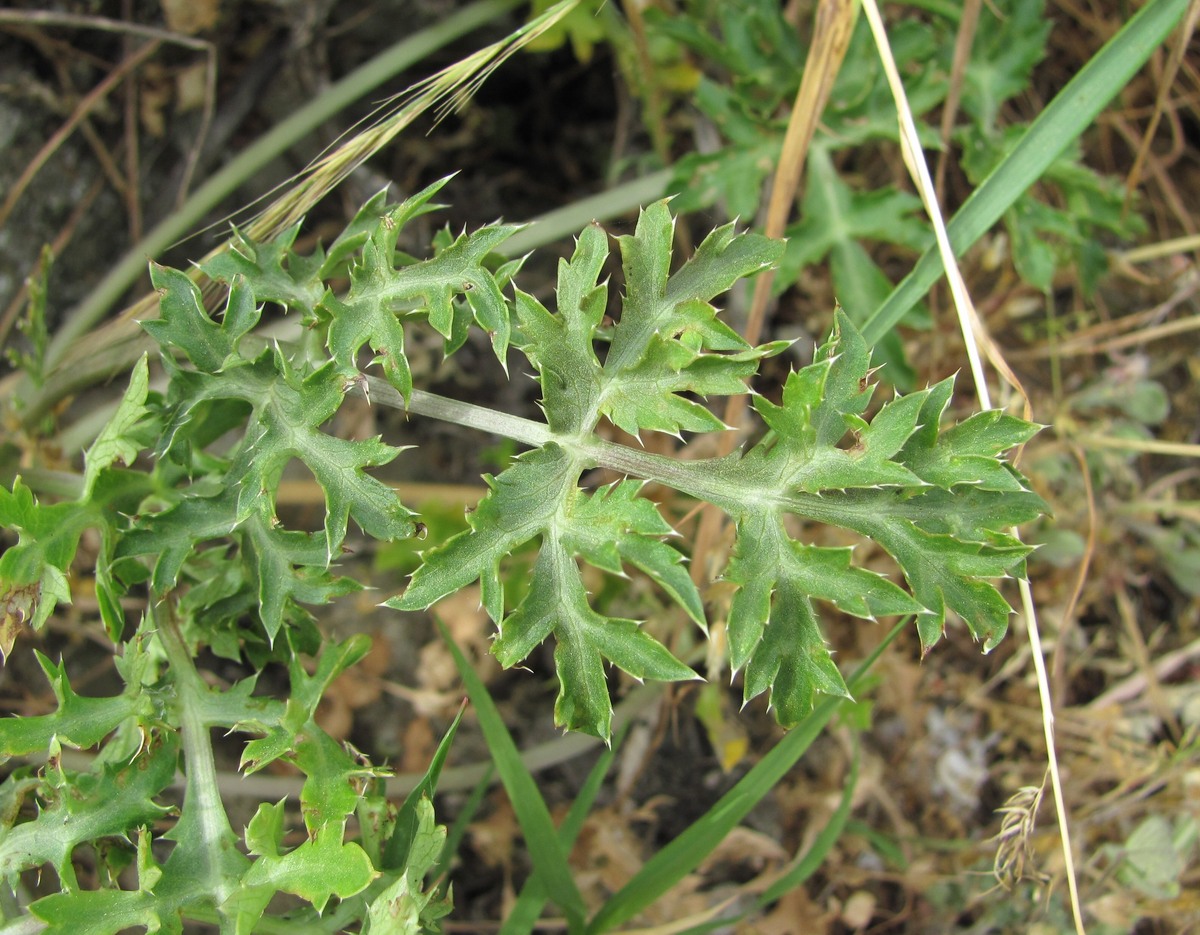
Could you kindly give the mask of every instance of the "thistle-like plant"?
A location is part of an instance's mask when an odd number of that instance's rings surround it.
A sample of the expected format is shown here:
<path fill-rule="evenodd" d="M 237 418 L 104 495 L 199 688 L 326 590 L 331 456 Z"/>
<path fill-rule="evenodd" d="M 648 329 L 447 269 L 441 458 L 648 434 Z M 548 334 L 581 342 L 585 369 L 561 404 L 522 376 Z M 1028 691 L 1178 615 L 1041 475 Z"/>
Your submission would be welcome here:
<path fill-rule="evenodd" d="M 514 226 L 496 225 L 440 241 L 434 256 L 419 261 L 396 248 L 407 221 L 429 211 L 443 180 L 392 208 L 373 198 L 327 251 L 297 254 L 294 229 L 266 244 L 235 236 L 231 251 L 201 266 L 203 275 L 226 286 L 223 309 L 211 315 L 192 276 L 162 267 L 152 270 L 162 314 L 144 326 L 160 345 L 168 387 L 153 393 L 143 358 L 114 417 L 89 451 L 77 499 L 43 504 L 20 481 L 0 494 L 0 520 L 20 536 L 0 561 L 7 651 L 21 625 L 40 627 L 70 592 L 68 577 L 83 530 L 99 531 L 95 593 L 127 689 L 115 698 L 84 698 L 72 691 L 62 666 L 40 659 L 59 704 L 52 715 L 0 721 L 0 748 L 6 756 L 49 755 L 47 768 L 21 767 L 6 780 L 0 866 L 9 881 L 28 869 L 54 868 L 63 888 L 30 908 L 54 932 L 111 932 L 138 925 L 178 932 L 184 919 L 219 920 L 232 931 L 251 931 L 277 891 L 302 897 L 288 922 L 327 932 L 359 920 L 369 932 L 398 914 L 431 926 L 444 908 L 420 883 L 440 840 L 426 802 L 416 795 L 397 816 L 382 800 L 384 770 L 330 738 L 312 718 L 329 682 L 366 652 L 361 639 L 322 647 L 308 609 L 361 586 L 335 571 L 350 520 L 379 542 L 414 536 L 420 519 L 369 471 L 400 454 L 382 438 L 350 442 L 324 428 L 349 393 L 516 439 L 529 448 L 494 478 L 465 531 L 431 549 L 391 608 L 416 611 L 478 581 L 484 607 L 499 629 L 492 651 L 509 667 L 552 638 L 559 684 L 556 722 L 608 739 L 612 718 L 605 662 L 641 679 L 678 680 L 698 677 L 636 621 L 606 616 L 588 596 L 581 562 L 616 576 L 638 568 L 698 627 L 706 628 L 704 603 L 686 568 L 686 545 L 641 488 L 649 480 L 726 511 L 737 535 L 724 575 L 734 591 L 727 618 L 730 660 L 748 699 L 766 692 L 781 724 L 798 724 L 820 695 L 849 694 L 817 621 L 820 603 L 861 618 L 914 613 L 923 648 L 934 646 L 952 612 L 990 649 L 1005 633 L 1010 608 L 991 581 L 1022 571 L 1028 549 L 1004 530 L 1037 516 L 1045 506 L 1001 455 L 1037 431 L 1031 424 L 993 410 L 944 428 L 952 381 L 887 401 L 873 411 L 869 348 L 842 313 L 809 365 L 788 375 L 779 403 L 753 398 L 761 425 L 752 446 L 716 461 L 669 457 L 608 441 L 597 431 L 605 420 L 631 434 L 717 431 L 724 428 L 700 399 L 740 393 L 782 342 L 751 348 L 722 320 L 713 300 L 778 259 L 782 244 L 723 226 L 672 273 L 673 220 L 664 202 L 645 209 L 633 234 L 618 238 L 625 286 L 613 324 L 604 272 L 611 241 L 597 225 L 584 230 L 559 270 L 553 309 L 511 284 L 522 264 L 494 257 Z M 501 365 L 515 347 L 537 372 L 545 421 L 533 421 L 414 389 L 405 354 L 405 329 L 434 328 L 450 355 L 481 327 Z M 284 803 L 266 805 L 235 835 L 218 787 L 209 732 L 216 726 L 245 737 L 240 766 L 247 774 L 283 758 L 303 771 L 303 843 L 289 848 Z M 287 666 L 292 690 L 286 703 L 255 696 L 255 675 L 222 691 L 200 679 L 192 659 L 201 650 L 246 661 L 257 671 L 272 659 Z M 291 460 L 303 462 L 326 494 L 325 521 L 318 533 L 287 529 L 276 514 L 276 489 Z M 797 520 L 839 526 L 871 539 L 892 555 L 909 588 L 853 563 L 852 549 L 810 545 L 794 537 Z M 137 887 L 86 889 L 74 877 L 72 855 L 92 845 L 112 879 L 129 864 Z M 265 342 L 255 331 L 267 304 L 299 314 L 309 335 L 295 346 Z M 505 586 L 505 557 L 528 542 L 536 544 L 532 570 L 519 600 Z M 584 474 L 601 465 L 626 477 L 598 490 L 580 486 Z M 101 747 L 85 769 L 68 769 L 60 750 Z M 180 763 L 188 779 L 181 807 L 162 798 Z M 127 621 L 121 598 L 147 597 L 140 621 Z M 359 840 L 346 832 L 351 815 L 358 816 Z"/>

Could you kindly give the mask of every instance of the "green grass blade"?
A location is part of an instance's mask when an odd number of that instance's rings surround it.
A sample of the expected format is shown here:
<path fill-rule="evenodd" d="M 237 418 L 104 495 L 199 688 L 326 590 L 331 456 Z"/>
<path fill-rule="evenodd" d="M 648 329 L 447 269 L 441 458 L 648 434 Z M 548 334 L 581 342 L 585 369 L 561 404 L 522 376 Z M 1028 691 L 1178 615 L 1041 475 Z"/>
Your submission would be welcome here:
<path fill-rule="evenodd" d="M 758 907 L 763 908 L 802 884 L 821 867 L 833 846 L 842 835 L 852 810 L 853 796 L 858 781 L 860 760 L 858 747 L 856 742 L 851 768 L 845 784 L 842 797 L 837 808 L 805 854 L 758 898 Z"/>
<path fill-rule="evenodd" d="M 1190 0 L 1150 0 L 1079 72 L 1035 119 L 1015 148 L 980 185 L 946 226 L 955 254 L 960 255 L 998 221 L 1019 196 L 1035 183 L 1064 149 L 1091 125 L 1099 113 L 1135 74 L 1180 20 Z M 902 280 L 862 329 L 863 337 L 874 346 L 928 290 L 943 273 L 943 265 L 935 247 L 926 250 L 913 270 Z"/>
<path fill-rule="evenodd" d="M 753 906 L 734 917 L 724 916 L 686 930 L 682 935 L 701 935 L 719 929 L 727 929 L 746 917 L 750 912 L 763 909 L 803 883 L 823 864 L 833 846 L 842 835 L 852 810 L 853 798 L 859 775 L 859 751 L 856 743 L 854 756 L 838 807 L 803 855 L 798 855 L 791 867 L 756 899 Z"/>
<path fill-rule="evenodd" d="M 569 853 L 600 790 L 624 734 L 614 741 L 613 747 L 605 750 L 589 774 L 558 831 L 559 840 L 564 851 Z M 536 871 L 526 882 L 512 910 L 500 930 L 499 935 L 525 935 L 532 932 L 537 923 L 547 898 L 544 887 Z"/>
<path fill-rule="evenodd" d="M 394 829 L 383 854 L 383 868 L 396 869 L 405 866 L 418 825 L 417 803 L 424 797 L 432 800 L 443 767 L 447 758 L 465 709 L 464 702 L 440 743 L 422 779 L 408 794 L 398 813 Z"/>
<path fill-rule="evenodd" d="M 524 836 L 535 870 L 545 887 L 547 895 L 566 915 L 572 932 L 581 930 L 585 913 L 583 898 L 571 875 L 567 857 L 544 800 L 531 774 L 522 761 L 517 747 L 488 691 L 454 642 L 446 628 L 439 623 L 439 628 L 459 670 L 469 697 L 474 707 L 487 744 Z"/>
<path fill-rule="evenodd" d="M 807 720 L 788 734 L 702 817 L 651 858 L 633 878 L 605 904 L 588 925 L 588 935 L 609 931 L 633 918 L 696 868 L 770 791 L 794 765 L 823 730 L 841 703 L 841 699 L 829 698 L 817 705 Z M 912 622 L 910 617 L 899 621 L 880 645 L 859 667 L 846 683 L 852 692 L 899 631 Z"/>

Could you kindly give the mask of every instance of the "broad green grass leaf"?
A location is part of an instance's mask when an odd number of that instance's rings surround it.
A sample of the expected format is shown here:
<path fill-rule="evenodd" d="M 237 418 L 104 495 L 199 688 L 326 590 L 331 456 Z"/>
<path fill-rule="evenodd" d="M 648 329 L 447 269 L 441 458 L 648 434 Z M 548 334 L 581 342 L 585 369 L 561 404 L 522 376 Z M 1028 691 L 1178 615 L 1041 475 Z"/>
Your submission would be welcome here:
<path fill-rule="evenodd" d="M 855 737 L 854 757 L 851 762 L 849 773 L 844 781 L 842 795 L 837 808 L 804 852 L 797 855 L 782 874 L 774 879 L 764 892 L 758 895 L 751 907 L 744 910 L 734 918 L 723 916 L 710 922 L 685 930 L 684 935 L 701 935 L 719 929 L 725 929 L 756 911 L 765 910 L 789 892 L 800 886 L 820 868 L 842 835 L 852 811 L 859 774 L 859 746 Z"/>
<path fill-rule="evenodd" d="M 615 743 L 603 751 L 579 791 L 574 797 L 569 810 L 558 829 L 558 836 L 564 852 L 570 852 L 599 793 L 624 734 L 618 733 Z M 499 935 L 521 935 L 534 929 L 547 899 L 545 888 L 536 871 L 526 881 L 515 904 L 505 919 Z"/>
<path fill-rule="evenodd" d="M 416 842 L 428 831 L 423 829 L 424 809 L 436 792 L 438 780 L 453 743 L 465 709 L 465 701 L 443 737 L 421 781 L 414 786 L 397 812 L 384 850 L 378 863 L 383 869 L 392 870 L 410 865 L 409 855 L 417 846 Z M 426 868 L 436 862 L 438 853 Z M 442 834 L 443 844 L 445 836 L 444 830 Z"/>

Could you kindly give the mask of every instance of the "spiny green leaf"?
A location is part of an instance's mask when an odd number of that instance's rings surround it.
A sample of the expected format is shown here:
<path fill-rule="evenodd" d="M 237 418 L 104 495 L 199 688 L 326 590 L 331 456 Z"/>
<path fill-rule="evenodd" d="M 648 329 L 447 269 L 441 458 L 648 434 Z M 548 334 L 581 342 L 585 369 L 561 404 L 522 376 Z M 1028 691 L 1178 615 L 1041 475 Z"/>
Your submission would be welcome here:
<path fill-rule="evenodd" d="M 604 363 L 598 411 L 633 435 L 641 428 L 676 433 L 682 429 L 704 431 L 722 427 L 720 421 L 681 393 L 726 395 L 745 391 L 744 380 L 756 370 L 755 360 L 780 351 L 785 345 L 775 344 L 753 349 L 719 321 L 710 300 L 730 288 L 734 281 L 765 269 L 777 259 L 784 246 L 759 235 L 735 233 L 731 224 L 712 232 L 683 267 L 669 276 L 674 222 L 664 201 L 643 210 L 634 235 L 619 238 L 627 286 L 620 319 L 613 331 L 612 343 Z"/>
<path fill-rule="evenodd" d="M 201 294 L 195 283 L 181 271 L 151 264 L 151 280 L 160 297 L 160 318 L 143 322 L 142 326 L 161 346 L 180 349 L 200 370 L 210 373 L 220 372 L 235 354 L 241 338 L 257 324 L 260 312 L 254 303 L 254 294 L 243 277 L 235 278 L 229 293 L 221 325 L 213 321 L 205 310 Z"/>
<path fill-rule="evenodd" d="M 306 258 L 296 254 L 291 248 L 302 225 L 297 223 L 272 240 L 264 243 L 253 242 L 235 227 L 230 240 L 229 248 L 201 265 L 201 269 L 214 280 L 234 284 L 240 280 L 246 283 L 259 304 L 271 300 L 290 310 L 300 310 L 310 321 L 325 291 L 318 274 L 326 261 L 320 249 Z M 246 306 L 237 306 L 235 314 L 245 316 L 244 321 L 258 314 L 249 315 Z M 232 307 L 226 311 L 226 325 L 231 311 Z M 250 328 L 256 322 L 249 321 Z"/>
<path fill-rule="evenodd" d="M 990 649 L 1003 635 L 1011 609 L 989 580 L 1021 572 L 1029 549 L 1003 531 L 1044 511 L 1045 504 L 1026 488 L 1020 475 L 997 459 L 1002 452 L 1029 439 L 1038 428 L 1004 413 L 982 413 L 944 431 L 939 423 L 950 397 L 952 381 L 887 402 L 870 419 L 864 414 L 871 394 L 869 356 L 859 334 L 841 311 L 831 340 L 818 349 L 813 364 L 789 376 L 779 406 L 760 398 L 754 405 L 772 431 L 739 461 L 721 465 L 729 483 L 743 479 L 742 508 L 730 505 L 738 521 L 738 538 L 725 577 L 740 586 L 731 603 L 728 626 L 731 662 L 735 670 L 745 667 L 747 699 L 767 690 L 781 723 L 792 723 L 812 708 L 817 693 L 840 693 L 843 689 L 816 622 L 812 599 L 821 599 L 859 617 L 916 613 L 923 646 L 928 649 L 941 635 L 948 609 L 964 618 L 972 634 Z M 912 597 L 878 575 L 851 566 L 849 550 L 817 548 L 792 541 L 783 523 L 788 512 L 867 535 L 892 555 L 912 588 Z"/>
<path fill-rule="evenodd" d="M 38 651 L 37 658 L 49 682 L 57 703 L 57 710 L 51 714 L 27 717 L 6 717 L 0 720 L 0 756 L 25 756 L 46 752 L 55 737 L 59 743 L 78 749 L 87 749 L 97 745 L 126 719 L 147 711 L 147 706 L 138 703 L 137 686 L 123 694 L 104 698 L 83 697 L 76 694 L 68 682 L 65 667 L 62 663 L 57 664 Z"/>
<path fill-rule="evenodd" d="M 70 603 L 71 596 L 66 574 L 74 558 L 82 531 L 97 520 L 95 509 L 79 503 L 40 504 L 18 476 L 10 492 L 0 484 L 0 525 L 18 533 L 18 542 L 0 556 L 0 656 L 6 656 L 22 626 L 40 629 L 59 601 Z"/>
<path fill-rule="evenodd" d="M 579 555 L 598 567 L 620 574 L 622 559 L 644 568 L 670 592 L 699 624 L 704 620 L 698 595 L 681 566 L 682 557 L 660 538 L 671 531 L 649 502 L 636 499 L 637 483 L 620 484 L 590 497 L 575 486 L 581 468 L 554 443 L 524 456 L 498 477 L 487 479 L 493 489 L 470 517 L 471 528 L 426 557 L 403 596 L 386 602 L 399 610 L 418 610 L 479 578 L 485 607 L 501 629 L 492 649 L 504 666 L 516 665 L 552 634 L 556 641 L 556 667 L 560 683 L 556 722 L 607 738 L 612 715 L 603 662 L 610 661 L 637 678 L 686 679 L 695 675 L 633 621 L 606 617 L 591 610 L 574 556 Z M 500 563 L 513 549 L 538 535 L 542 542 L 525 599 L 506 615 L 499 571 Z"/>
<path fill-rule="evenodd" d="M 177 918 L 174 925 L 168 920 L 165 927 L 159 900 L 148 891 L 126 891 L 118 889 L 99 889 L 56 893 L 38 900 L 30 906 L 31 913 L 46 924 L 45 935 L 114 935 L 143 927 L 147 933 L 165 933 L 182 932 L 182 925 Z"/>
<path fill-rule="evenodd" d="M 98 478 L 101 472 L 116 462 L 126 465 L 131 465 L 143 446 L 131 434 L 133 428 L 147 412 L 145 405 L 148 390 L 148 367 L 147 358 L 144 354 L 134 366 L 130 379 L 130 383 L 116 411 L 88 449 L 85 455 L 84 489 L 81 499 L 86 500 L 91 498 Z"/>
<path fill-rule="evenodd" d="M 262 802 L 246 827 L 244 837 L 247 850 L 251 855 L 277 857 L 281 855 L 285 832 L 286 798 L 274 804 Z"/>
<path fill-rule="evenodd" d="M 16 825 L 0 840 L 0 876 L 8 877 L 23 870 L 50 864 L 64 881 L 74 880 L 74 874 L 69 865 L 74 848 L 79 844 L 108 836 L 123 836 L 131 829 L 157 821 L 169 812 L 168 808 L 153 801 L 174 778 L 177 763 L 178 741 L 172 732 L 164 732 L 133 763 L 121 764 L 98 763 L 92 772 L 74 773 L 59 769 L 53 772 L 42 792 L 48 803 L 33 820 Z M 57 743 L 50 752 L 53 760 L 57 760 L 58 750 Z"/>
<path fill-rule="evenodd" d="M 302 814 L 310 837 L 329 829 L 344 829 L 347 817 L 354 812 L 360 799 L 363 785 L 387 772 L 359 763 L 343 746 L 311 722 L 298 735 L 294 763 L 306 776 L 300 797 Z"/>
<path fill-rule="evenodd" d="M 471 529 L 453 537 L 436 550 L 425 555 L 423 564 L 414 574 L 404 594 L 385 603 L 401 611 L 422 609 L 479 579 L 483 589 L 484 607 L 497 623 L 503 616 L 503 592 L 500 584 L 499 563 L 509 553 L 543 531 L 575 482 L 579 471 L 560 447 L 551 445 L 543 449 L 523 455 L 497 477 L 484 476 L 491 490 L 469 517 Z"/>
<path fill-rule="evenodd" d="M 269 503 L 264 499 L 252 506 L 253 512 L 240 518 L 237 492 L 231 487 L 216 497 L 188 497 L 168 511 L 140 518 L 136 528 L 122 536 L 115 556 L 157 555 L 151 583 L 156 593 L 165 593 L 176 585 L 186 562 L 200 543 L 232 536 L 238 543 L 242 575 L 230 583 L 235 592 L 246 584 L 257 601 L 257 610 L 268 642 L 274 642 L 288 615 L 290 602 L 320 604 L 360 588 L 354 581 L 331 574 L 327 566 L 328 550 L 324 536 L 279 528 L 268 513 Z M 207 573 L 198 583 L 201 588 L 218 583 Z"/>
<path fill-rule="evenodd" d="M 241 886 L 250 890 L 261 888 L 268 893 L 281 891 L 293 894 L 311 903 L 318 912 L 322 911 L 331 897 L 346 899 L 364 890 L 378 875 L 366 854 L 358 844 L 342 842 L 340 829 L 330 827 L 324 830 L 295 849 L 281 856 L 261 856 L 242 877 Z"/>
<path fill-rule="evenodd" d="M 607 302 L 607 285 L 598 285 L 598 279 L 608 255 L 607 236 L 598 226 L 590 226 L 579 235 L 572 259 L 559 262 L 557 293 L 558 315 L 553 315 L 532 296 L 517 289 L 515 308 L 520 327 L 519 346 L 538 371 L 542 390 L 542 405 L 549 425 L 556 432 L 577 432 L 587 427 L 595 415 L 601 383 L 601 367 L 594 350 L 593 339 L 603 319 Z"/>
<path fill-rule="evenodd" d="M 449 340 L 454 322 L 453 299 L 464 296 L 478 324 L 489 333 L 498 360 L 504 365 L 510 337 L 509 311 L 494 275 L 482 262 L 519 228 L 513 225 L 491 225 L 469 235 L 464 233 L 431 259 L 418 262 L 396 254 L 397 237 L 407 221 L 427 210 L 426 204 L 449 179 L 442 179 L 402 203 L 381 219 L 363 247 L 360 259 L 352 266 L 350 292 L 343 301 L 327 295 L 324 306 L 331 319 L 328 336 L 329 349 L 342 375 L 352 376 L 358 373 L 357 352 L 368 343 L 383 363 L 385 374 L 406 399 L 412 393 L 411 375 L 404 354 L 404 332 L 398 316 L 424 310 L 432 327 Z"/>
<path fill-rule="evenodd" d="M 612 709 L 603 667 L 606 659 L 635 677 L 662 680 L 684 680 L 697 677 L 692 670 L 675 659 L 666 648 L 642 631 L 635 621 L 603 617 L 590 609 L 576 563 L 562 545 L 552 539 L 544 541 L 533 571 L 529 593 L 512 614 L 503 620 L 492 651 L 506 668 L 518 663 L 551 634 L 556 638 L 555 660 L 560 689 L 555 708 L 555 723 L 568 729 L 581 730 L 606 739 L 610 736 Z"/>
<path fill-rule="evenodd" d="M 326 497 L 325 545 L 327 566 L 345 537 L 347 519 L 352 516 L 367 533 L 384 541 L 413 534 L 411 516 L 388 487 L 365 473 L 364 468 L 387 464 L 399 452 L 376 438 L 362 441 L 343 440 L 322 432 L 319 427 L 338 410 L 348 388 L 331 363 L 305 375 L 276 346 L 251 361 L 239 360 L 221 374 L 177 372 L 172 387 L 173 412 L 164 433 L 163 451 L 169 450 L 201 404 L 211 400 L 240 400 L 252 407 L 244 438 L 236 450 L 224 484 L 238 489 L 234 525 L 261 508 L 264 497 L 269 502 L 285 465 L 294 457 L 303 461 L 321 485 Z M 167 285 L 164 305 L 193 286 L 184 276 Z M 161 331 L 163 341 L 175 341 L 179 335 Z"/>
<path fill-rule="evenodd" d="M 674 535 L 674 531 L 650 501 L 638 495 L 643 485 L 639 481 L 625 480 L 600 489 L 591 496 L 578 498 L 573 504 L 573 520 L 563 534 L 563 541 L 569 552 L 583 556 L 590 564 L 616 575 L 623 575 L 622 560 L 637 566 L 667 591 L 699 626 L 704 627 L 704 614 L 699 594 L 683 565 L 683 555 L 659 537 Z"/>
<path fill-rule="evenodd" d="M 970 484 L 984 490 L 1021 493 L 1025 488 L 1020 479 L 997 457 L 1002 453 L 1031 439 L 1040 428 L 997 409 L 976 413 L 964 421 L 943 431 L 939 431 L 940 422 L 949 403 L 953 387 L 953 378 L 948 378 L 931 388 L 926 395 L 917 430 L 907 443 L 900 459 L 922 480 L 946 489 L 958 484 Z"/>
<path fill-rule="evenodd" d="M 917 619 L 923 651 L 927 652 L 942 636 L 947 608 L 962 617 L 974 638 L 983 640 L 985 652 L 995 648 L 1004 636 L 1012 609 L 988 579 L 1006 577 L 1011 570 L 1019 567 L 1023 574 L 1023 559 L 1032 549 L 1017 540 L 996 535 L 996 545 L 959 540 L 951 535 L 926 532 L 913 524 L 890 519 L 874 524 L 863 524 L 862 529 L 870 528 L 874 538 L 898 560 L 915 595 L 928 611 Z"/>
<path fill-rule="evenodd" d="M 314 673 L 310 676 L 294 652 L 289 660 L 290 690 L 284 715 L 278 723 L 266 724 L 254 716 L 235 725 L 239 729 L 264 730 L 266 735 L 247 744 L 241 758 L 241 768 L 248 774 L 258 770 L 281 757 L 290 755 L 299 748 L 309 734 L 318 734 L 327 737 L 313 722 L 313 716 L 322 696 L 336 677 L 362 659 L 370 648 L 370 639 L 361 633 L 340 643 L 329 647 L 321 654 Z M 321 758 L 319 746 L 307 754 Z"/>
<path fill-rule="evenodd" d="M 851 549 L 820 548 L 795 542 L 788 537 L 778 512 L 762 511 L 739 519 L 736 549 L 724 577 L 739 586 L 730 607 L 728 625 L 731 664 L 735 671 L 747 666 L 744 690 L 747 701 L 768 689 L 780 723 L 790 727 L 811 710 L 818 694 L 847 694 L 816 621 L 811 598 L 826 600 L 846 613 L 872 620 L 877 616 L 919 612 L 923 606 L 883 576 L 851 566 Z"/>

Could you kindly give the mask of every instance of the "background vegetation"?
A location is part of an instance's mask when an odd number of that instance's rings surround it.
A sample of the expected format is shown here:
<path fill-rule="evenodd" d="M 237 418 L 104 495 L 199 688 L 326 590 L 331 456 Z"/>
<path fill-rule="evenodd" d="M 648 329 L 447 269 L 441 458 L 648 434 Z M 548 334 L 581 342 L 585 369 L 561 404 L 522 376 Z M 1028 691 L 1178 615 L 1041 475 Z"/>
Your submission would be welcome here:
<path fill-rule="evenodd" d="M 225 238 L 224 218 L 281 184 L 291 216 L 260 219 L 258 240 L 304 214 L 295 248 L 331 243 L 385 184 L 393 200 L 411 196 L 455 169 L 443 213 L 414 217 L 400 245 L 420 257 L 445 223 L 454 232 L 558 210 L 505 244 L 511 258 L 539 247 L 522 270 L 522 288 L 546 303 L 571 238 L 596 217 L 614 234 L 633 234 L 630 210 L 672 191 L 677 256 L 728 220 L 771 231 L 770 184 L 794 155 L 784 142 L 816 29 L 812 3 L 584 4 L 493 73 L 461 110 L 438 123 L 422 97 L 379 124 L 364 146 L 401 132 L 333 189 L 338 166 L 319 165 L 305 199 L 293 176 L 372 111 L 374 102 L 474 52 L 529 20 L 527 5 L 487 3 L 272 4 L 237 0 L 0 10 L 0 334 L 12 369 L 3 377 L 5 861 L 37 809 L 68 808 L 47 789 L 107 795 L 104 767 L 138 752 L 133 732 L 95 751 L 122 703 L 141 721 L 159 716 L 154 698 L 121 691 L 159 662 L 130 650 L 145 591 L 109 589 L 93 573 L 106 542 L 84 532 L 74 570 L 41 583 L 59 601 L 32 622 L 26 584 L 13 569 L 31 532 L 13 479 L 20 474 L 42 504 L 65 504 L 48 524 L 69 523 L 74 498 L 122 455 L 95 442 L 129 385 L 162 388 L 136 360 L 157 346 L 132 320 L 156 315 L 146 257 L 186 270 Z M 256 696 L 287 699 L 294 727 L 313 720 L 341 751 L 363 751 L 362 798 L 349 835 L 406 889 L 415 932 L 439 916 L 441 891 L 431 887 L 447 869 L 455 910 L 441 924 L 462 931 L 502 919 L 514 932 L 586 913 L 594 930 L 635 923 L 675 931 L 717 925 L 751 931 L 1066 931 L 1072 926 L 1051 802 L 1032 818 L 1047 763 L 1024 621 L 988 656 L 952 625 L 936 649 L 924 657 L 916 628 L 902 629 L 853 685 L 854 698 L 783 734 L 763 698 L 741 708 L 743 691 L 645 580 L 596 576 L 585 584 L 607 614 L 638 619 L 711 681 L 639 687 L 615 675 L 615 742 L 609 751 L 556 729 L 550 650 L 501 673 L 479 593 L 469 587 L 434 605 L 429 618 L 376 608 L 403 590 L 418 553 L 464 529 L 484 472 L 500 473 L 516 448 L 456 426 L 349 399 L 331 419 L 332 434 L 417 447 L 375 474 L 419 510 L 425 540 L 382 543 L 349 525 L 339 574 L 376 590 L 320 583 L 335 598 L 289 648 L 329 642 L 320 664 L 246 644 L 235 628 L 197 659 L 202 681 L 181 689 L 196 707 L 257 672 Z M 1184 931 L 1195 914 L 1197 595 L 1200 593 L 1196 410 L 1197 4 L 1144 4 L 1160 20 L 1109 58 L 1102 51 L 1134 9 L 1119 3 L 929 1 L 884 7 L 892 45 L 995 361 L 1004 361 L 1045 429 L 1019 461 L 1054 516 L 1025 531 L 1040 547 L 1028 564 L 1056 706 L 1062 771 L 1089 931 Z M 836 34 L 819 33 L 826 74 L 835 75 L 782 228 L 788 237 L 759 337 L 796 342 L 762 366 L 754 387 L 776 402 L 831 327 L 836 300 L 875 346 L 878 380 L 908 392 L 970 367 L 946 290 L 934 283 L 933 238 L 898 147 L 894 104 L 862 16 L 838 65 Z M 327 932 L 371 917 L 350 881 L 287 882 L 324 820 L 303 811 L 303 776 L 265 751 L 216 738 L 213 770 L 227 812 L 249 849 L 278 872 L 271 885 L 330 911 L 304 920 Z M 5 931 L 37 931 L 24 906 L 62 883 L 154 892 L 151 837 L 97 830 L 48 861 L 57 871 L 6 863 Z M 415 384 L 457 398 L 537 418 L 533 381 L 507 380 L 482 334 L 443 362 L 441 339 L 407 338 Z M 279 516 L 295 529 L 329 527 L 322 484 L 305 471 L 288 472 L 279 483 Z M 828 618 L 824 632 L 845 675 L 882 647 L 889 625 Z M 33 720 L 102 699 L 94 734 L 55 738 Z M 1074 77 L 1117 96 L 1094 123 L 1081 105 L 1052 110 Z M 689 541 L 702 543 L 692 502 L 664 491 L 659 506 Z M 403 797 L 438 765 L 436 821 L 452 825 L 443 849 L 419 796 Z M 370 842 L 370 809 L 407 803 L 389 837 Z M 695 547 L 693 564 L 721 567 L 731 543 L 720 536 Z M 747 325 L 754 283 L 722 300 L 736 328 Z M 703 583 L 718 639 L 729 583 Z M 507 569 L 514 588 L 530 576 L 534 553 L 515 552 Z M 258 333 L 293 342 L 287 319 L 269 313 Z M 960 376 L 952 416 L 979 408 Z M 855 542 L 833 529 L 808 530 L 828 547 Z M 858 561 L 889 569 L 873 546 L 860 545 Z M 651 450 L 677 450 L 674 438 L 645 434 Z M 570 873 L 547 879 L 558 854 L 570 853 Z M 1019 413 L 1020 396 L 995 382 L 1000 400 Z M 399 776 L 374 786 L 376 765 L 389 763 Z M 474 702 L 454 733 L 464 689 Z"/>

